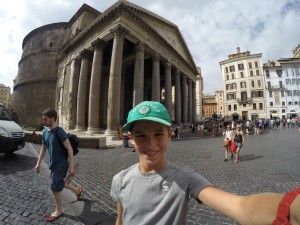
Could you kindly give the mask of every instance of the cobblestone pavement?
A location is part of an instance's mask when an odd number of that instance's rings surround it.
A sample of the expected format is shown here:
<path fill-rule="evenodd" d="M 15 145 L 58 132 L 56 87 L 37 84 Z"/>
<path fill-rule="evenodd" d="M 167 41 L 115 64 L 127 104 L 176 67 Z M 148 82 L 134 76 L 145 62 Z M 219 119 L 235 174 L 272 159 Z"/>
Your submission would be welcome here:
<path fill-rule="evenodd" d="M 209 180 L 216 186 L 224 190 L 243 195 L 261 192 L 274 192 L 283 193 L 293 189 L 300 185 L 300 157 L 299 142 L 300 132 L 296 129 L 265 130 L 264 135 L 252 136 L 246 136 L 246 142 L 242 149 L 240 163 L 234 164 L 232 159 L 224 163 L 223 137 L 200 138 L 193 136 L 181 134 L 182 140 L 172 140 L 167 155 L 168 160 L 180 166 L 188 165 Z M 123 148 L 119 146 L 105 149 L 80 149 L 80 153 L 76 157 L 76 161 L 81 165 L 73 183 L 82 185 L 84 190 L 80 203 L 83 208 L 80 214 L 74 205 L 69 202 L 65 202 L 64 206 L 66 210 L 64 216 L 58 220 L 56 224 L 114 224 L 116 204 L 112 200 L 109 194 L 112 178 L 116 173 L 139 161 L 136 153 L 132 152 L 133 148 Z M 45 175 L 38 175 L 34 172 L 34 168 L 40 146 L 27 143 L 26 149 L 16 152 L 15 157 L 6 157 L 0 154 L 0 224 L 45 224 L 42 218 L 54 208 L 53 200 L 48 188 L 49 177 Z M 206 224 L 216 225 L 221 224 L 237 224 L 236 222 L 205 206 L 198 204 L 195 200 L 191 200 L 189 206 L 188 225 L 195 224 L 199 225 Z M 93 221 L 87 218 L 95 218 Z"/>

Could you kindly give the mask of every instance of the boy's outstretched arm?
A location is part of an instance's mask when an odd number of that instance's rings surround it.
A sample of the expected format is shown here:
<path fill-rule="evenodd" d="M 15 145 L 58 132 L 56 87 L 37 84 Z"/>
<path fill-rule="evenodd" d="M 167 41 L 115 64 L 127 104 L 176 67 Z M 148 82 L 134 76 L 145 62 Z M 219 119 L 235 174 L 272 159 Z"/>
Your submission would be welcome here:
<path fill-rule="evenodd" d="M 212 186 L 209 186 L 201 191 L 198 195 L 199 200 L 200 200 L 205 204 L 214 209 L 235 220 L 244 225 L 272 225 L 272 224 L 276 217 L 278 206 L 280 202 L 283 197 L 283 194 L 267 193 L 248 195 L 250 196 L 241 196 L 226 192 L 216 188 Z M 298 195 L 291 205 L 290 216 L 290 222 L 294 225 L 300 225 L 300 195 Z"/>

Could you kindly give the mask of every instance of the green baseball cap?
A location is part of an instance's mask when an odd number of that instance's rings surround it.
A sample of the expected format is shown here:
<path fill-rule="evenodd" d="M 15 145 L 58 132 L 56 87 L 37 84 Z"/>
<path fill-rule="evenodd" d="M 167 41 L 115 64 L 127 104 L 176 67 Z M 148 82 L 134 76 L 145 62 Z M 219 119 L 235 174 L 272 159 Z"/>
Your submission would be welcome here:
<path fill-rule="evenodd" d="M 161 103 L 153 101 L 144 101 L 135 106 L 129 113 L 127 119 L 127 123 L 121 128 L 121 132 L 123 132 L 128 131 L 134 122 L 143 120 L 157 122 L 163 124 L 167 126 L 171 126 L 170 117 L 168 112 L 165 107 Z"/>

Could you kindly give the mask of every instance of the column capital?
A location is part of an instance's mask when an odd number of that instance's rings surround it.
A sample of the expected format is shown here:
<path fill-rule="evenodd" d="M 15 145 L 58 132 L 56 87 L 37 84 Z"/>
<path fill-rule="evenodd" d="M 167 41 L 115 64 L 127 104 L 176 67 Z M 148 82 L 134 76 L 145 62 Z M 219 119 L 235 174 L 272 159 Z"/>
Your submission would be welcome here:
<path fill-rule="evenodd" d="M 106 42 L 98 38 L 96 40 L 91 43 L 91 44 L 95 50 L 96 49 L 103 48 Z"/>
<path fill-rule="evenodd" d="M 192 85 L 193 80 L 192 79 L 188 79 L 188 83 Z"/>
<path fill-rule="evenodd" d="M 157 52 L 153 54 L 153 61 L 156 62 L 160 60 L 160 53 Z"/>
<path fill-rule="evenodd" d="M 179 68 L 175 68 L 177 69 L 175 70 L 176 74 L 180 75 L 180 71 L 181 72 Z"/>
<path fill-rule="evenodd" d="M 166 64 L 165 62 L 166 68 L 170 69 L 171 67 L 171 63 L 170 62 L 166 62 Z"/>
<path fill-rule="evenodd" d="M 144 52 L 145 48 L 145 43 L 141 42 L 137 42 L 135 46 L 135 51 L 138 52 Z"/>
<path fill-rule="evenodd" d="M 91 59 L 92 55 L 91 51 L 90 51 L 86 49 L 85 49 L 81 51 L 80 54 L 80 58 L 83 59 L 83 58 L 87 59 Z"/>
<path fill-rule="evenodd" d="M 115 38 L 119 37 L 120 38 L 124 37 L 128 32 L 129 34 L 129 30 L 123 26 L 119 24 L 117 26 L 110 30 L 110 31 L 114 36 Z"/>

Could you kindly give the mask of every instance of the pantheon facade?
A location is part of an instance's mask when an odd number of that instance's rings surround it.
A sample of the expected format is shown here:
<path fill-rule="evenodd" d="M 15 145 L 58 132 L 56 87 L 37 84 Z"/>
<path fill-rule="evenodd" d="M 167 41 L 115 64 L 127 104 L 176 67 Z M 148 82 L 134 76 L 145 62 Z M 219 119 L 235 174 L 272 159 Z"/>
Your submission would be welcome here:
<path fill-rule="evenodd" d="M 40 27 L 30 32 L 23 40 L 23 52 L 19 65 L 18 75 L 14 82 L 14 108 L 18 113 L 21 124 L 34 127 L 41 125 L 41 113 L 45 108 L 53 107 L 58 111 L 59 125 L 68 130 L 74 130 L 91 134 L 95 133 L 104 132 L 106 136 L 115 136 L 117 127 L 125 122 L 129 110 L 140 102 L 146 100 L 160 101 L 165 105 L 173 119 L 173 123 L 178 125 L 192 123 L 202 116 L 202 99 L 203 81 L 200 70 L 196 65 L 178 27 L 165 19 L 128 1 L 120 0 L 102 13 L 85 4 L 74 15 L 69 22 L 51 24 Z"/>

